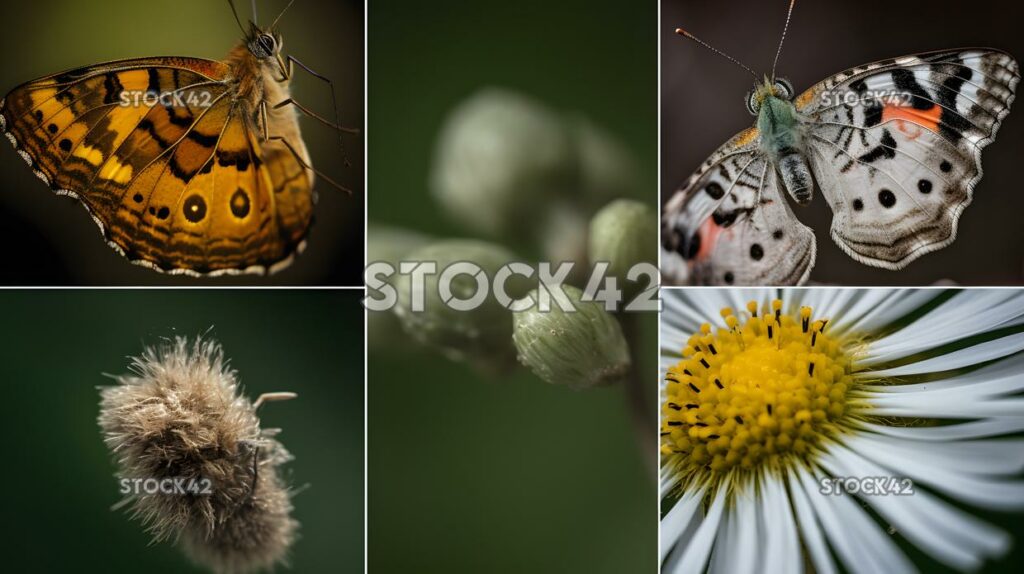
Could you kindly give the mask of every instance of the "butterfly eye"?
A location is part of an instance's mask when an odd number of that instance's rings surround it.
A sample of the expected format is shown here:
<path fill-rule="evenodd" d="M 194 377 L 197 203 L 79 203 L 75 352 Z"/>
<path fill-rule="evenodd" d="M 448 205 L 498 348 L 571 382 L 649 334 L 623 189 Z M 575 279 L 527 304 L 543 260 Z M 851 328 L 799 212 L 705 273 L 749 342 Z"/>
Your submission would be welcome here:
<path fill-rule="evenodd" d="M 272 35 L 268 34 L 262 34 L 259 39 L 260 47 L 268 54 L 272 54 L 276 53 L 277 49 L 277 45 L 276 40 Z"/>
<path fill-rule="evenodd" d="M 777 97 L 787 100 L 792 100 L 793 96 L 795 95 L 793 86 L 788 80 L 782 79 L 777 79 L 774 85 Z"/>
<path fill-rule="evenodd" d="M 751 90 L 748 94 L 746 98 L 746 105 L 748 112 L 755 116 L 759 114 L 760 107 L 760 103 L 755 92 Z"/>

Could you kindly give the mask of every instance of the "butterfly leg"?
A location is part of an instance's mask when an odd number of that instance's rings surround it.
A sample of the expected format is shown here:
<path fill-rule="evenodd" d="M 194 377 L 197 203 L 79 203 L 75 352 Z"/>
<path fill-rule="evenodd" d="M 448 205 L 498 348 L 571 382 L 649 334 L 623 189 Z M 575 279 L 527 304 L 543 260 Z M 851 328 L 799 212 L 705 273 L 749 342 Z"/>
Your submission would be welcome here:
<path fill-rule="evenodd" d="M 361 133 L 358 129 L 341 126 L 334 123 L 313 112 L 293 99 L 292 97 L 272 107 L 276 110 L 291 104 L 306 115 L 318 121 L 324 125 L 340 132 L 352 134 L 357 134 Z"/>
<path fill-rule="evenodd" d="M 283 80 L 291 80 L 294 75 L 295 64 L 312 76 L 328 84 L 330 88 L 335 117 L 335 121 L 333 125 L 327 124 L 333 128 L 346 133 L 358 133 L 358 131 L 349 131 L 350 128 L 341 128 L 340 123 L 335 86 L 332 80 L 316 72 L 304 64 L 292 55 L 288 55 L 286 61 L 278 54 L 278 59 L 283 75 Z M 313 114 L 304 107 L 295 104 L 299 109 L 308 115 L 325 123 L 323 119 Z M 346 166 L 350 166 L 351 164 L 346 155 L 345 160 Z M 342 151 L 344 155 L 344 142 L 340 140 Z"/>
<path fill-rule="evenodd" d="M 263 142 L 277 141 L 280 142 L 289 150 L 300 165 L 304 168 L 312 172 L 332 186 L 350 195 L 354 192 L 340 184 L 310 165 L 288 140 L 282 136 L 276 136 L 270 135 L 268 124 L 264 118 L 263 133 Z M 265 116 L 267 112 L 267 105 L 265 102 L 261 104 L 261 115 Z"/>

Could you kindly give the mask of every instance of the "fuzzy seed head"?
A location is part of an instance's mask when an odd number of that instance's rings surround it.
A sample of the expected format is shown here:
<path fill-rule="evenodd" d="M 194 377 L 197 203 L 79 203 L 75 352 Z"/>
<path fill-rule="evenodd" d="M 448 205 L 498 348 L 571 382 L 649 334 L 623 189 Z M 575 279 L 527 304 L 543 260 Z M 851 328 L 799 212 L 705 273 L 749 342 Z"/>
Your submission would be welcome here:
<path fill-rule="evenodd" d="M 208 494 L 129 494 L 122 504 L 129 506 L 132 517 L 141 521 L 157 540 L 181 540 L 193 558 L 219 572 L 248 572 L 280 561 L 293 540 L 297 524 L 290 517 L 290 495 L 278 477 L 278 467 L 291 457 L 269 431 L 262 431 L 253 402 L 240 394 L 237 374 L 227 367 L 221 348 L 215 341 L 199 339 L 192 342 L 180 337 L 149 349 L 131 362 L 130 373 L 116 377 L 117 385 L 102 388 L 99 422 L 105 442 L 116 460 L 118 478 L 209 480 L 210 490 Z M 248 562 L 239 557 L 244 553 L 250 556 Z"/>

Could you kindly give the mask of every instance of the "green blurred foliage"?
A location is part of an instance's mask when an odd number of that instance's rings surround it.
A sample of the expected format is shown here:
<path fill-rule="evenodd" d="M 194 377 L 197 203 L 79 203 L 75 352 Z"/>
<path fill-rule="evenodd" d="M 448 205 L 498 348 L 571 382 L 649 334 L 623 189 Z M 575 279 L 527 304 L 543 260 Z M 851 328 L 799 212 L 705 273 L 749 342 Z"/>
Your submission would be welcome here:
<path fill-rule="evenodd" d="M 640 198 L 656 206 L 657 136 L 656 2 L 568 1 L 554 3 L 535 0 L 501 3 L 487 2 L 373 0 L 369 11 L 369 88 L 372 95 L 369 123 L 369 172 L 373 188 L 369 198 L 369 220 L 404 226 L 441 237 L 459 233 L 430 197 L 426 186 L 442 122 L 457 104 L 484 87 L 497 86 L 521 92 L 567 114 L 582 113 L 620 139 L 638 160 Z"/>
<path fill-rule="evenodd" d="M 208 335 L 221 342 L 232 367 L 238 371 L 244 393 L 252 399 L 264 392 L 295 391 L 299 399 L 266 405 L 261 412 L 263 428 L 283 428 L 280 439 L 296 458 L 284 467 L 290 485 L 303 490 L 294 497 L 295 515 L 301 524 L 300 538 L 291 551 L 294 572 L 362 572 L 364 558 L 364 416 L 364 392 L 361 294 L 354 291 L 45 291 L 0 293 L 3 322 L 0 379 L 4 381 L 6 411 L 0 423 L 5 439 L 0 485 L 8 527 L 3 538 L 6 572 L 40 572 L 167 573 L 198 572 L 171 543 L 149 545 L 150 537 L 124 512 L 110 509 L 120 499 L 113 460 L 103 443 L 97 423 L 99 394 L 96 387 L 113 383 L 102 373 L 124 374 L 131 356 L 165 337 Z"/>

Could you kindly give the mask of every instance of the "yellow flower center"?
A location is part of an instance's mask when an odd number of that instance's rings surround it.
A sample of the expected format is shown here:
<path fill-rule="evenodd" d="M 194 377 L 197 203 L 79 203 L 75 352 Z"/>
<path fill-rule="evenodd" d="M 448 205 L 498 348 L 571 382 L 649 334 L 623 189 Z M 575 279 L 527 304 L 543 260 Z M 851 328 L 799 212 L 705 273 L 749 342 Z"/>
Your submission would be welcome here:
<path fill-rule="evenodd" d="M 727 327 L 713 331 L 708 323 L 690 338 L 679 363 L 667 371 L 667 398 L 662 406 L 662 455 L 683 457 L 680 471 L 688 474 L 704 468 L 718 474 L 737 469 L 751 470 L 765 466 L 774 467 L 811 456 L 821 441 L 836 432 L 836 424 L 847 412 L 847 400 L 851 382 L 851 359 L 846 342 L 826 334 L 827 319 L 813 320 L 810 307 L 802 307 L 796 315 L 783 314 L 781 301 L 777 300 L 759 311 L 756 302 L 748 303 L 744 321 L 728 308 L 721 311 Z"/>

